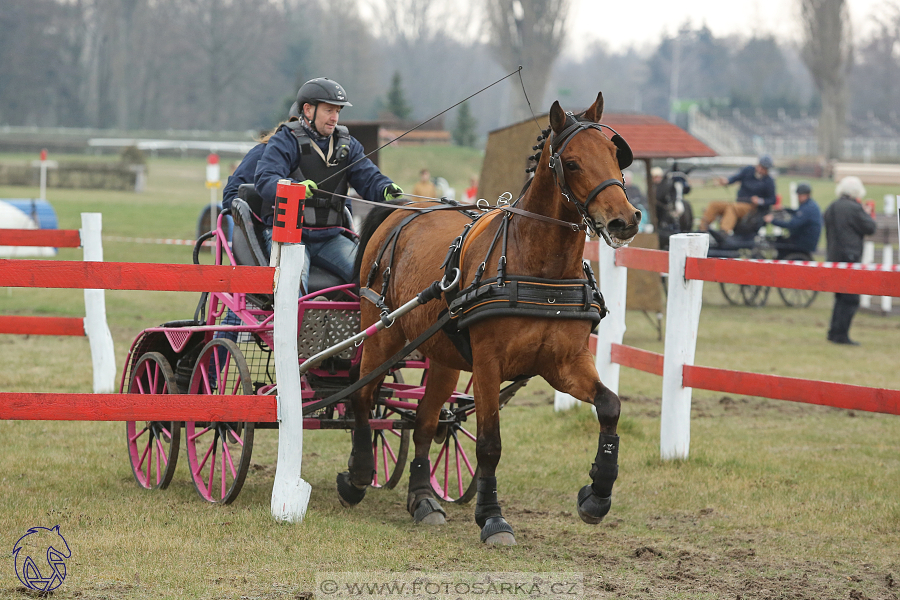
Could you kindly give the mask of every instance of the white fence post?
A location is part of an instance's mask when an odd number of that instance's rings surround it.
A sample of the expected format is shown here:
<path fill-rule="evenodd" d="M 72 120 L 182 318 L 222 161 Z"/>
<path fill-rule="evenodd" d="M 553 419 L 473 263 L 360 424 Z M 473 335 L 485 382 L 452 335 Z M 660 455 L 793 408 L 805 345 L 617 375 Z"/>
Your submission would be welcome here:
<path fill-rule="evenodd" d="M 613 343 L 622 343 L 625 330 L 625 316 L 627 288 L 627 268 L 615 266 L 615 250 L 601 241 L 599 245 L 598 274 L 598 284 L 610 313 L 598 325 L 595 362 L 601 382 L 610 390 L 618 395 L 620 365 L 611 362 L 611 347 Z M 557 412 L 577 406 L 580 401 L 570 395 L 557 391 L 554 400 L 554 408 Z"/>
<path fill-rule="evenodd" d="M 890 269 L 893 263 L 893 247 L 889 244 L 884 244 L 883 251 L 882 264 L 886 269 Z M 892 296 L 883 296 L 881 299 L 881 310 L 885 313 L 890 313 L 892 310 Z"/>
<path fill-rule="evenodd" d="M 700 313 L 702 305 L 703 281 L 685 279 L 686 257 L 706 258 L 709 245 L 708 234 L 689 233 L 675 235 L 670 238 L 667 310 L 661 414 L 661 456 L 663 460 L 686 459 L 689 453 L 691 400 L 692 388 L 683 387 L 683 366 L 694 362 Z"/>
<path fill-rule="evenodd" d="M 874 254 L 875 250 L 873 241 L 868 240 L 864 241 L 863 252 L 861 259 L 861 263 L 866 264 L 872 264 L 874 261 Z M 860 295 L 860 307 L 867 309 L 871 308 L 871 295 Z"/>
<path fill-rule="evenodd" d="M 301 474 L 303 442 L 303 423 L 301 385 L 298 360 L 297 336 L 298 328 L 298 300 L 302 270 L 306 254 L 303 244 L 283 244 L 280 249 L 280 266 L 276 267 L 274 301 L 274 351 L 277 391 L 277 415 L 279 423 L 278 458 L 271 502 L 271 513 L 277 521 L 297 522 L 302 521 L 307 509 L 311 492 L 311 485 L 302 479 Z M 281 245 L 273 241 L 273 253 L 278 251 L 276 246 Z"/>
<path fill-rule="evenodd" d="M 85 312 L 84 327 L 90 344 L 93 373 L 93 393 L 112 393 L 116 391 L 116 370 L 113 340 L 107 323 L 105 307 L 105 289 L 84 289 Z M 81 243 L 83 250 L 83 260 L 89 262 L 103 262 L 102 237 L 102 215 L 98 213 L 82 213 L 82 227 L 80 231 Z"/>

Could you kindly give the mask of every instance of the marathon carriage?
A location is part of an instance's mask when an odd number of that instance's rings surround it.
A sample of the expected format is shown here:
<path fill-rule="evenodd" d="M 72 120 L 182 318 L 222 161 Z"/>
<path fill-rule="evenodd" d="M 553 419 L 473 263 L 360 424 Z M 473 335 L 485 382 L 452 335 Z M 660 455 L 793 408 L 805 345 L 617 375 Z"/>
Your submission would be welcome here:
<path fill-rule="evenodd" d="M 812 261 L 813 257 L 807 252 L 792 246 L 786 238 L 764 234 L 765 223 L 762 214 L 754 210 L 737 222 L 732 236 L 728 236 L 719 231 L 710 229 L 710 244 L 708 256 L 712 258 L 738 258 L 760 260 Z M 771 288 L 762 286 L 720 283 L 720 289 L 730 304 L 760 307 L 767 303 Z M 817 291 L 782 288 L 777 288 L 779 295 L 787 306 L 803 308 L 810 306 L 817 296 Z"/>
<path fill-rule="evenodd" d="M 174 394 L 267 395 L 275 392 L 273 345 L 273 297 L 268 295 L 215 292 L 202 294 L 193 319 L 167 323 L 143 330 L 132 344 L 121 381 L 121 392 L 141 394 Z M 200 496 L 209 502 L 231 504 L 240 492 L 250 465 L 255 430 L 277 428 L 277 423 L 152 421 L 126 423 L 128 454 L 136 482 L 145 489 L 164 489 L 169 485 L 176 467 L 180 446 L 184 442 L 192 480 Z M 372 487 L 393 488 L 403 475 L 416 411 L 428 378 L 428 361 L 415 353 L 390 368 L 370 417 L 376 466 Z M 307 293 L 298 299 L 298 347 L 300 364 L 360 331 L 359 287 L 341 281 L 327 271 L 312 266 Z M 468 390 L 452 393 L 443 407 L 432 456 L 431 485 L 438 498 L 465 503 L 474 496 L 477 467 L 474 455 L 474 424 L 466 421 L 474 411 L 474 401 Z M 353 345 L 307 370 L 301 382 L 305 429 L 353 429 L 349 400 L 323 404 L 323 400 L 350 386 L 356 379 L 362 347 Z M 261 225 L 257 217 L 261 200 L 251 186 L 242 186 L 240 197 L 219 216 L 217 228 L 198 238 L 192 258 L 198 264 L 201 245 L 211 239 L 216 264 L 269 265 L 263 250 Z M 503 392 L 503 405 L 524 382 L 510 384 Z M 223 225 L 230 213 L 234 223 L 232 244 Z M 347 211 L 344 226 L 352 234 L 352 221 Z"/>

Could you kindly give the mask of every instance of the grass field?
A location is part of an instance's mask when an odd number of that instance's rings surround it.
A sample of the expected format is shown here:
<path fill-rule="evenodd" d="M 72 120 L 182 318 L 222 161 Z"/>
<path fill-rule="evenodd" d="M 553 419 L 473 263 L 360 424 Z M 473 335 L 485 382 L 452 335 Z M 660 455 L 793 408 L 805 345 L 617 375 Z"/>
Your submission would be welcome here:
<path fill-rule="evenodd" d="M 597 423 L 586 408 L 558 415 L 552 411 L 552 391 L 543 381 L 532 381 L 503 411 L 504 452 L 498 473 L 501 502 L 520 545 L 490 550 L 479 544 L 472 506 L 447 505 L 448 525 L 435 529 L 414 526 L 405 511 L 405 477 L 396 490 L 371 490 L 362 504 L 352 510 L 341 508 L 334 490 L 335 473 L 345 469 L 349 440 L 347 432 L 306 432 L 303 476 L 314 487 L 308 516 L 302 524 L 277 525 L 270 519 L 269 502 L 277 453 L 277 432 L 258 431 L 251 471 L 240 497 L 229 507 L 208 506 L 193 491 L 183 453 L 172 485 L 165 491 L 147 494 L 135 485 L 126 454 L 124 424 L 83 422 L 0 422 L 0 546 L 10 548 L 30 526 L 59 527 L 73 551 L 66 580 L 54 598 L 325 598 L 313 588 L 316 574 L 326 571 L 468 571 L 583 572 L 587 598 L 900 598 L 900 418 L 694 390 L 691 459 L 665 463 L 659 460 L 659 377 L 623 368 L 620 470 L 611 513 L 599 527 L 582 524 L 574 510 L 576 492 L 585 483 L 597 442 Z M 809 309 L 787 309 L 774 292 L 764 309 L 728 306 L 716 286 L 705 285 L 696 364 L 898 389 L 900 317 L 861 313 L 854 322 L 853 336 L 864 344 L 850 349 L 825 343 L 832 295 L 822 293 Z M 105 236 L 193 238 L 199 212 L 208 200 L 203 160 L 153 160 L 145 194 L 60 190 L 47 192 L 64 228 L 79 228 L 81 211 L 102 211 Z M 85 339 L 0 336 L 0 390 L 90 392 L 91 378 L 88 344 Z M 143 328 L 193 315 L 197 294 L 107 291 L 107 309 L 120 372 L 131 341 Z M 426 165 L 460 189 L 480 160 L 476 153 L 400 149 L 384 153 L 385 171 L 411 174 Z M 84 313 L 81 290 L 0 289 L 1 314 L 80 316 Z M 106 261 L 190 263 L 190 248 L 106 241 Z M 626 344 L 662 352 L 654 327 L 640 312 L 629 312 Z M 25 597 L 10 558 L 0 560 L 0 598 Z M 36 197 L 37 189 L 0 187 L 0 197 Z M 813 184 L 823 209 L 832 183 L 820 181 Z M 59 259 L 80 260 L 81 250 L 60 250 Z M 434 165 L 453 165 L 453 176 Z M 713 190 L 696 190 L 698 202 Z"/>

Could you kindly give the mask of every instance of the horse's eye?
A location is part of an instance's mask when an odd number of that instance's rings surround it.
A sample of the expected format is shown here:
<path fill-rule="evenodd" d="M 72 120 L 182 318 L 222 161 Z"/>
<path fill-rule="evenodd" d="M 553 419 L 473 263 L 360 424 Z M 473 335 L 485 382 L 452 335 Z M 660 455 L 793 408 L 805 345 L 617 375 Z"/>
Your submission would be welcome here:
<path fill-rule="evenodd" d="M 568 161 L 566 162 L 565 163 L 565 167 L 569 170 L 574 171 L 579 169 L 579 168 L 578 164 L 574 161 Z"/>

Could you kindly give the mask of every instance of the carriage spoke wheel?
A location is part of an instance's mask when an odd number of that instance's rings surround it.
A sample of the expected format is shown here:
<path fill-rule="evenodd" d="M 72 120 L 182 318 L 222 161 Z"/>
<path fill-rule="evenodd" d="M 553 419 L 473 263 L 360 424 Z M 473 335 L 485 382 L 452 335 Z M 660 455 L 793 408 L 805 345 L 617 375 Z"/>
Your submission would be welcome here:
<path fill-rule="evenodd" d="M 474 403 L 466 415 L 472 417 L 472 432 L 466 427 L 467 421 L 457 420 L 446 426 L 446 432 L 442 436 L 442 441 L 432 446 L 431 453 L 431 485 L 434 492 L 440 499 L 456 503 L 467 503 L 475 496 L 479 474 L 475 449 L 476 439 L 474 432 Z M 457 403 L 451 403 L 447 406 L 452 411 L 457 408 Z"/>
<path fill-rule="evenodd" d="M 255 424 L 240 422 L 185 422 L 185 434 L 191 478 L 198 492 L 203 499 L 214 503 L 229 504 L 236 498 L 243 484 L 250 465 Z M 225 338 L 211 340 L 203 349 L 192 372 L 189 394 L 240 395 L 254 395 L 248 364 L 235 342 Z"/>
<path fill-rule="evenodd" d="M 741 295 L 745 305 L 752 307 L 761 307 L 765 305 L 767 301 L 770 292 L 770 288 L 765 286 L 741 285 L 740 288 Z"/>
<path fill-rule="evenodd" d="M 741 292 L 742 286 L 738 284 L 726 283 L 720 283 L 720 288 L 728 303 L 735 306 L 742 305 L 744 302 Z"/>
<path fill-rule="evenodd" d="M 180 422 L 158 421 L 141 422 L 129 421 L 126 425 L 128 451 L 133 474 L 138 484 L 145 489 L 164 489 L 169 485 L 176 467 L 180 438 Z M 143 355 L 134 367 L 127 391 L 132 394 L 178 394 L 174 373 L 166 358 L 158 352 L 150 352 Z"/>
<path fill-rule="evenodd" d="M 792 307 L 803 308 L 809 307 L 813 302 L 817 295 L 818 291 L 783 288 L 778 288 L 778 293 L 785 304 Z M 811 260 L 811 256 L 801 253 L 791 253 L 786 256 L 784 260 L 807 261 Z"/>
<path fill-rule="evenodd" d="M 375 488 L 393 489 L 402 477 L 407 459 L 411 435 L 410 429 L 403 429 L 373 428 L 373 451 L 375 463 L 375 472 L 371 486 Z M 401 416 L 389 407 L 379 404 L 372 412 L 372 419 L 381 420 L 401 421 Z"/>

